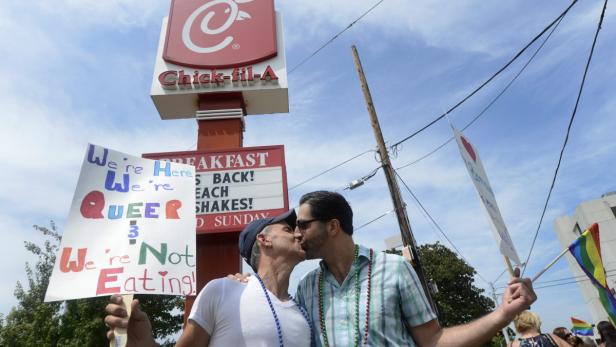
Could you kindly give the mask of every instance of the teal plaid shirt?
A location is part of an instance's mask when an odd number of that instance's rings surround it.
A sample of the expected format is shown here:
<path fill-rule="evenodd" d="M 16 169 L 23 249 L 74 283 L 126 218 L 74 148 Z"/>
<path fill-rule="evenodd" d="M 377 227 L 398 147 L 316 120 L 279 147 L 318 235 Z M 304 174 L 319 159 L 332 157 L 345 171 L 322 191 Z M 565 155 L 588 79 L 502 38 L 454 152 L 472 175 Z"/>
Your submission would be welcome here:
<path fill-rule="evenodd" d="M 417 276 L 409 262 L 400 256 L 374 251 L 372 270 L 370 316 L 368 342 L 368 346 L 416 346 L 407 329 L 407 325 L 412 327 L 426 323 L 436 318 L 424 294 Z M 307 274 L 298 285 L 297 299 L 307 310 L 312 320 L 318 346 L 323 346 L 323 333 L 320 326 L 318 300 L 319 295 L 318 280 L 320 272 L 324 272 L 323 297 L 325 321 L 329 344 L 333 346 L 354 346 L 356 330 L 355 284 L 356 270 L 360 269 L 359 333 L 363 344 L 366 319 L 369 249 L 360 246 L 358 259 L 354 261 L 347 277 L 340 285 L 321 260 L 320 267 Z"/>

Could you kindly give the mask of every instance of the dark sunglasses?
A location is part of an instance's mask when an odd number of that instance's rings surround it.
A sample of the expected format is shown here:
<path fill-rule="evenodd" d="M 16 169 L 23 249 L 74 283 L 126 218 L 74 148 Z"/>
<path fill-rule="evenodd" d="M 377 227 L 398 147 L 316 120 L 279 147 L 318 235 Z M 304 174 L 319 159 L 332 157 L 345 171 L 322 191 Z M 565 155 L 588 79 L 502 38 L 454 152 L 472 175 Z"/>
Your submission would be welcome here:
<path fill-rule="evenodd" d="M 296 220 L 296 227 L 300 230 L 304 230 L 308 228 L 312 222 L 316 221 L 320 221 L 320 219 L 316 218 L 315 219 L 305 220 Z"/>

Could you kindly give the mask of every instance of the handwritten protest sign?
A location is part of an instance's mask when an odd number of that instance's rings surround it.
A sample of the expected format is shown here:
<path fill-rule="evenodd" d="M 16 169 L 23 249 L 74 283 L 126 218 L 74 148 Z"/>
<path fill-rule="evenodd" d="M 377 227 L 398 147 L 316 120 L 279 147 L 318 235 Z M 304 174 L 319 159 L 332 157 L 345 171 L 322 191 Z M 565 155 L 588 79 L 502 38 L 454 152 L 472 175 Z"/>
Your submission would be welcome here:
<path fill-rule="evenodd" d="M 229 150 L 205 151 L 194 151 L 144 154 L 148 158 L 187 164 L 195 166 L 196 170 L 196 189 L 194 193 L 196 197 L 197 233 L 238 231 L 255 219 L 274 216 L 288 210 L 287 184 L 284 157 L 284 146 L 273 146 L 249 147 Z"/>
<path fill-rule="evenodd" d="M 520 260 L 504 221 L 500 212 L 495 195 L 491 187 L 486 173 L 477 152 L 469 141 L 456 129 L 452 127 L 458 145 L 461 156 L 482 202 L 482 204 L 488 216 L 492 228 L 493 234 L 498 244 L 500 253 L 520 266 Z"/>
<path fill-rule="evenodd" d="M 196 295 L 195 254 L 195 168 L 189 165 L 145 159 L 128 155 L 99 146 L 89 145 L 85 157 L 59 250 L 44 301 L 64 300 L 115 294 L 135 294 Z"/>

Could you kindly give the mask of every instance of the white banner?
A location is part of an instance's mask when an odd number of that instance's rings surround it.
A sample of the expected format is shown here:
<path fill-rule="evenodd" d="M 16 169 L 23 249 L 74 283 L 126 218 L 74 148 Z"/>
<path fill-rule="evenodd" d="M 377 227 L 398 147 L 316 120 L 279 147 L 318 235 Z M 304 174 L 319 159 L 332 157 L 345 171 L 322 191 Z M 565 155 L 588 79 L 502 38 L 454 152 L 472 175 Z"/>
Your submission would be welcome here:
<path fill-rule="evenodd" d="M 452 126 L 461 156 L 482 202 L 483 207 L 488 215 L 494 237 L 495 237 L 501 253 L 519 266 L 521 263 L 499 209 L 497 203 L 495 196 L 491 188 L 489 181 L 477 152 L 468 140 L 456 129 Z"/>
<path fill-rule="evenodd" d="M 56 301 L 116 294 L 128 294 L 196 295 L 195 253 L 195 168 L 189 165 L 145 159 L 128 155 L 99 146 L 89 145 L 85 157 L 59 250 L 44 301 Z"/>

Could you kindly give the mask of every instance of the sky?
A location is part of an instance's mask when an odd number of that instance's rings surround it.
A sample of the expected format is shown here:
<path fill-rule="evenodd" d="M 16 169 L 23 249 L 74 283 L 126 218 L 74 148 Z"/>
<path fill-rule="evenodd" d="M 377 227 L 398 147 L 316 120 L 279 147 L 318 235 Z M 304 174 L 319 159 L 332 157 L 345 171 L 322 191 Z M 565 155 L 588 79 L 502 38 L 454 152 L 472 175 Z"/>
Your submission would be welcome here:
<path fill-rule="evenodd" d="M 169 1 L 120 0 L 8 1 L 0 1 L 0 103 L 2 110 L 0 137 L 3 188 L 0 192 L 0 237 L 4 246 L 0 269 L 5 277 L 0 284 L 0 313 L 6 315 L 16 303 L 13 293 L 17 281 L 25 282 L 24 263 L 36 260 L 23 246 L 23 242 L 43 240 L 33 225 L 48 226 L 51 219 L 63 230 L 87 144 L 94 143 L 131 154 L 191 150 L 196 148 L 196 120 L 161 120 L 149 96 L 162 18 L 168 14 Z M 289 188 L 367 150 L 367 154 L 289 191 L 290 205 L 295 206 L 301 194 L 318 189 L 338 190 L 378 167 L 373 151 L 376 146 L 351 54 L 351 45 L 357 45 L 386 142 L 391 145 L 424 126 L 456 103 L 496 71 L 569 5 L 569 1 L 417 1 L 385 0 L 361 20 L 289 75 L 289 114 L 247 116 L 244 146 L 285 145 Z M 586 0 L 576 4 L 541 50 L 510 88 L 464 133 L 479 152 L 504 218 L 521 259 L 527 256 L 552 179 L 603 2 Z M 616 132 L 616 103 L 615 28 L 616 11 L 609 5 L 552 196 L 526 274 L 535 275 L 562 250 L 552 229 L 555 217 L 573 214 L 577 204 L 615 190 Z M 507 276 L 499 276 L 505 268 L 479 200 L 453 141 L 426 159 L 397 171 L 473 268 L 502 291 Z M 372 6 L 376 1 L 314 0 L 310 1 L 276 1 L 277 10 L 283 14 L 287 64 L 289 71 Z M 591 320 L 576 283 L 537 289 L 538 300 L 531 308 L 541 316 L 545 330 L 570 325 L 569 316 Z M 382 170 L 358 189 L 341 191 L 353 207 L 356 228 L 393 209 Z M 462 129 L 506 86 L 531 56 L 528 52 L 479 93 L 447 116 L 450 123 Z M 401 145 L 392 155 L 393 166 L 402 167 L 425 155 L 453 135 L 446 118 Z M 390 213 L 355 232 L 355 241 L 379 250 L 385 249 L 384 239 L 400 232 L 394 215 Z M 439 241 L 449 247 L 404 189 L 403 193 L 414 234 L 419 245 Z M 539 283 L 573 276 L 563 259 L 542 277 Z M 313 260 L 296 267 L 290 286 L 317 263 Z M 489 285 L 476 277 L 476 285 L 487 290 Z"/>

